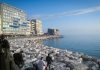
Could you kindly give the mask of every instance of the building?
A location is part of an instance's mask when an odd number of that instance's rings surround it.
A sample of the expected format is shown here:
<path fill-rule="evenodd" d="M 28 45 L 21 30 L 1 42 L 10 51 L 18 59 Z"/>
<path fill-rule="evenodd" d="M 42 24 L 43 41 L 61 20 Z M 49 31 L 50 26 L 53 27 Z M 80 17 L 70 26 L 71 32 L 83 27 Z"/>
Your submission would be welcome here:
<path fill-rule="evenodd" d="M 42 25 L 42 21 L 37 19 L 32 19 L 31 22 L 31 33 L 35 35 L 42 35 L 43 34 Z"/>
<path fill-rule="evenodd" d="M 29 27 L 26 17 L 26 13 L 24 11 L 17 8 L 4 3 L 0 3 L 0 35 L 2 33 L 8 35 L 19 35 L 17 34 L 22 35 L 26 35 L 27 34 L 27 30 Z"/>
<path fill-rule="evenodd" d="M 51 35 L 60 35 L 60 33 L 58 29 L 48 29 L 48 34 Z"/>
<path fill-rule="evenodd" d="M 26 35 L 31 35 L 31 24 L 29 20 L 28 19 L 26 23 L 27 23 Z"/>
<path fill-rule="evenodd" d="M 30 29 L 31 27 L 30 31 L 31 35 L 35 35 L 35 23 L 32 19 L 30 22 L 30 27 L 31 25 Z"/>

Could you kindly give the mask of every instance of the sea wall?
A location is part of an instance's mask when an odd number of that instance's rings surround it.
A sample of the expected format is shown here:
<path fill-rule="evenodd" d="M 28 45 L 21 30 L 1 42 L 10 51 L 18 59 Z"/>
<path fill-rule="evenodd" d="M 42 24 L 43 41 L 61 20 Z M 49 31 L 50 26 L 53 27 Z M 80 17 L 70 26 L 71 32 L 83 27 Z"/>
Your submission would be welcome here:
<path fill-rule="evenodd" d="M 32 64 L 34 62 L 38 60 L 42 57 L 45 57 L 43 58 L 45 62 L 45 59 L 48 53 L 51 53 L 52 59 L 53 57 L 53 63 L 52 61 L 51 68 L 54 70 L 88 70 L 86 69 L 91 70 L 100 70 L 100 60 L 87 55 L 82 54 L 84 53 L 73 52 L 66 49 L 64 50 L 57 48 L 50 47 L 39 43 L 38 40 L 50 39 L 55 38 L 59 38 L 55 36 L 43 36 L 45 37 L 41 36 L 43 37 L 32 37 L 34 38 L 30 37 L 26 38 L 9 39 L 9 44 L 10 42 L 11 47 L 10 49 L 14 51 L 14 53 L 18 52 L 22 50 L 23 51 L 23 55 L 25 63 L 22 69 L 25 70 L 25 68 L 33 67 Z"/>

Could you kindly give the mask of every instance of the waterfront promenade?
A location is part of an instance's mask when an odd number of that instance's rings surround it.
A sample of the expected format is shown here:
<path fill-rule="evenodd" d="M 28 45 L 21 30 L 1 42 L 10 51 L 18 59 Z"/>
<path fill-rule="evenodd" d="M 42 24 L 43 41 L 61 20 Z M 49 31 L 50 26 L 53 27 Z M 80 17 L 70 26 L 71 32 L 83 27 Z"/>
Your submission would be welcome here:
<path fill-rule="evenodd" d="M 48 53 L 51 53 L 52 58 L 53 56 L 53 61 L 51 67 L 54 70 L 88 70 L 86 69 L 92 70 L 90 69 L 95 70 L 100 70 L 100 60 L 87 55 L 82 54 L 84 53 L 73 52 L 66 49 L 64 50 L 57 48 L 50 47 L 39 43 L 38 41 L 41 40 L 48 39 L 59 38 L 59 36 L 40 36 L 36 37 L 24 37 L 18 38 L 8 39 L 11 46 L 10 50 L 15 52 L 14 53 L 20 52 L 21 50 L 23 51 L 24 59 L 25 63 L 23 68 L 21 69 L 24 70 L 26 69 L 24 68 L 28 68 L 33 67 L 32 64 L 32 63 L 36 61 L 42 57 L 45 57 L 42 59 L 46 60 L 45 59 Z M 13 53 L 12 51 L 11 53 Z"/>

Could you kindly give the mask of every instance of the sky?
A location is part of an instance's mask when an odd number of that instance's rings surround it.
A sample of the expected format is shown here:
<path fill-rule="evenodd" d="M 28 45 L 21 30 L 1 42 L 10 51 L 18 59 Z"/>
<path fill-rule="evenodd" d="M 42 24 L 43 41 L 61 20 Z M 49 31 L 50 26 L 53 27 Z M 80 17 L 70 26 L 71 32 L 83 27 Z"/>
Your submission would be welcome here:
<path fill-rule="evenodd" d="M 42 20 L 43 26 L 44 33 L 45 32 L 46 32 L 48 28 L 55 28 L 59 29 L 62 35 L 100 35 L 100 0 L 0 0 L 0 2 L 3 2 L 11 5 L 21 9 L 25 11 L 27 14 L 28 19 L 35 18 Z"/>

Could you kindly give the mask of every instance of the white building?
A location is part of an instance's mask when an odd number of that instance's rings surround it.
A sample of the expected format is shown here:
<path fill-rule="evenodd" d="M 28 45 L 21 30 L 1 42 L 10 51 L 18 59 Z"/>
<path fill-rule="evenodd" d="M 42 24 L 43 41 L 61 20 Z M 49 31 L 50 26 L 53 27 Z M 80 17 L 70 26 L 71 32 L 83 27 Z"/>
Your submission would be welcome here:
<path fill-rule="evenodd" d="M 28 30 L 27 26 L 28 28 L 28 23 L 26 19 L 26 13 L 24 11 L 17 8 L 4 3 L 0 3 L 0 34 L 3 33 L 3 34 L 12 35 L 20 34 L 21 35 L 26 35 L 27 33 L 27 28 Z"/>

